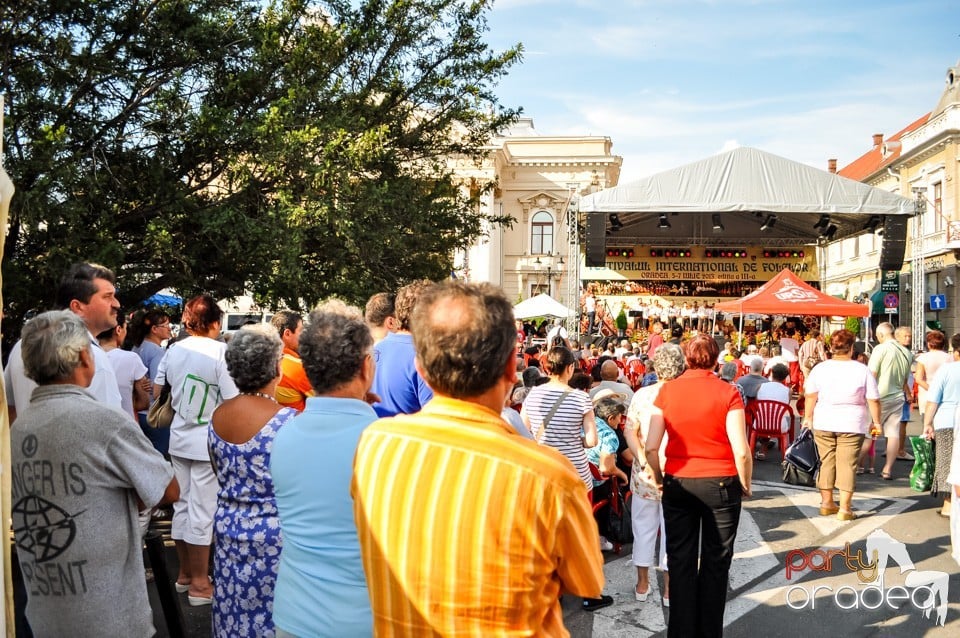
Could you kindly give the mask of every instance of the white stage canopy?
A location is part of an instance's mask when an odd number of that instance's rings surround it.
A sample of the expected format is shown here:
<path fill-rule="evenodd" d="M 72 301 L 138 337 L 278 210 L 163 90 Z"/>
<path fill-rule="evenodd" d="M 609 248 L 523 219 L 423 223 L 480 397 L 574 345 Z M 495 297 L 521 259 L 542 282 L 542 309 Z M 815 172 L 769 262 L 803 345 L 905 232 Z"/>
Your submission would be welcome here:
<path fill-rule="evenodd" d="M 878 216 L 874 226 L 882 226 L 882 216 L 914 214 L 915 204 L 911 199 L 756 149 L 742 147 L 633 182 L 604 190 L 580 199 L 580 212 L 616 214 L 617 224 L 607 220 L 607 241 L 612 242 L 629 239 L 673 243 L 708 238 L 708 243 L 727 244 L 772 239 L 812 242 L 822 235 L 822 228 L 813 227 L 825 215 L 835 227 L 831 240 L 865 232 L 872 216 Z M 712 216 L 715 212 L 723 229 L 715 229 Z M 660 215 L 665 215 L 669 227 L 661 222 Z"/>

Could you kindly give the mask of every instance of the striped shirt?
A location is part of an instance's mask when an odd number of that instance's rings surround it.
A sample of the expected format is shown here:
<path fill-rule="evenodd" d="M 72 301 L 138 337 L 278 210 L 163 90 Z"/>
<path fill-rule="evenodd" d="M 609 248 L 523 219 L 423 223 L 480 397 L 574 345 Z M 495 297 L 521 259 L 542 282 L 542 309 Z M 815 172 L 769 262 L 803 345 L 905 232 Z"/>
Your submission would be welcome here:
<path fill-rule="evenodd" d="M 363 431 L 355 457 L 352 489 L 355 516 L 374 617 L 374 633 L 379 636 L 567 636 L 558 598 L 562 591 L 585 597 L 599 597 L 604 583 L 597 528 L 582 483 L 562 454 L 517 435 L 496 413 L 476 404 L 437 396 L 418 413 L 379 420 Z"/>
<path fill-rule="evenodd" d="M 555 448 L 571 461 L 588 490 L 593 488 L 593 482 L 582 440 L 583 417 L 594 409 L 587 394 L 581 391 L 570 388 L 550 421 L 549 426 L 541 439 L 540 433 L 545 419 L 558 399 L 565 391 L 549 385 L 533 387 L 524 402 L 522 411 L 527 417 L 531 432 L 542 444 Z"/>
<path fill-rule="evenodd" d="M 302 361 L 298 353 L 285 346 L 283 350 L 283 355 L 281 361 L 281 377 L 277 385 L 275 393 L 278 404 L 291 407 L 301 412 L 305 409 L 306 398 L 315 395 L 303 367 Z"/>

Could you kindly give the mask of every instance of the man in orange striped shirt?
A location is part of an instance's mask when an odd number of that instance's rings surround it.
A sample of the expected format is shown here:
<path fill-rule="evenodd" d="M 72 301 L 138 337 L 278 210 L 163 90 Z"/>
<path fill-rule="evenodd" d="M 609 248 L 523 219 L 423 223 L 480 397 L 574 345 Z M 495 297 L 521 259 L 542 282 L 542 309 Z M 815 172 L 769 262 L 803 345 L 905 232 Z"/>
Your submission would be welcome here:
<path fill-rule="evenodd" d="M 305 401 L 307 397 L 315 394 L 305 372 L 299 353 L 299 339 L 303 329 L 302 316 L 298 313 L 287 310 L 281 310 L 274 314 L 271 323 L 277 330 L 284 345 L 281 363 L 281 377 L 276 389 L 276 398 L 279 405 L 291 407 L 301 412 L 305 409 Z"/>
<path fill-rule="evenodd" d="M 512 306 L 500 289 L 488 284 L 475 285 L 452 281 L 428 287 L 414 309 L 412 327 L 418 370 L 436 395 L 419 413 L 378 420 L 363 431 L 355 457 L 352 489 L 355 517 L 374 618 L 376 636 L 517 635 L 567 636 L 558 597 L 564 592 L 586 597 L 599 597 L 604 582 L 597 530 L 582 482 L 568 460 L 554 450 L 519 436 L 499 415 L 506 396 L 516 382 L 515 345 Z"/>

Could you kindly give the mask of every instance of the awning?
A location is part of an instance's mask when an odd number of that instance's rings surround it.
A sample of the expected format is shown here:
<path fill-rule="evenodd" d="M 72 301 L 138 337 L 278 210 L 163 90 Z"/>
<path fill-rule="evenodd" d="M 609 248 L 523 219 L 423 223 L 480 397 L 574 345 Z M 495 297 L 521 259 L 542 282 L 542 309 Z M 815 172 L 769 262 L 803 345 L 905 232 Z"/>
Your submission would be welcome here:
<path fill-rule="evenodd" d="M 173 307 L 182 305 L 183 301 L 182 297 L 175 295 L 156 293 L 144 301 L 144 305 L 149 306 L 169 306 Z"/>
<path fill-rule="evenodd" d="M 717 303 L 714 308 L 719 311 L 737 314 L 755 313 L 789 315 L 844 316 L 866 317 L 868 313 L 866 306 L 836 299 L 810 286 L 789 269 L 784 269 L 775 277 L 756 290 L 741 299 Z"/>
<path fill-rule="evenodd" d="M 576 313 L 546 294 L 540 294 L 525 300 L 514 306 L 514 314 L 516 319 L 522 319 L 538 317 L 568 318 Z"/>

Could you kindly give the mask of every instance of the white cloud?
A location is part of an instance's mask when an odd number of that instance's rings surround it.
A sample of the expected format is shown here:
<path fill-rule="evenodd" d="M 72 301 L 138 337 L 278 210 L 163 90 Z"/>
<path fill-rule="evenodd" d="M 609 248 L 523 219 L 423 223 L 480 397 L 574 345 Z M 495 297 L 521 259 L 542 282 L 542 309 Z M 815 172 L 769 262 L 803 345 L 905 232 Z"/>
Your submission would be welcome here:
<path fill-rule="evenodd" d="M 949 15 L 953 2 L 946 0 L 919 0 L 915 4 L 874 0 L 868 13 L 856 5 L 816 0 L 811 3 L 753 0 L 682 0 L 678 3 L 647 0 L 611 2 L 500 0 L 496 6 L 517 9 L 492 29 L 498 39 L 513 38 L 536 50 L 502 84 L 502 103 L 522 106 L 544 135 L 606 135 L 614 141 L 614 152 L 624 157 L 622 182 L 710 156 L 737 144 L 752 146 L 821 168 L 833 157 L 843 166 L 869 150 L 872 133 L 893 134 L 932 108 L 941 94 L 943 71 L 957 60 L 957 29 L 946 20 L 926 22 L 922 38 L 907 27 L 917 15 Z"/>

